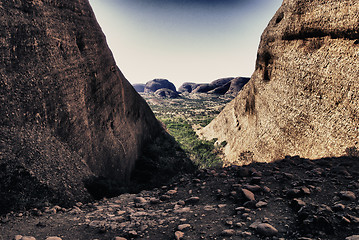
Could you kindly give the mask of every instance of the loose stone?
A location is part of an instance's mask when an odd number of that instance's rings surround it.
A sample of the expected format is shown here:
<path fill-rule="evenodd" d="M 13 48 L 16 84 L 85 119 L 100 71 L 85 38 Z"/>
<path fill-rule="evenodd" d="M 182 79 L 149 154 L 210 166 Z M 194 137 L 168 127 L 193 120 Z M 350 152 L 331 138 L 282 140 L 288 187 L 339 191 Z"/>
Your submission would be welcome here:
<path fill-rule="evenodd" d="M 126 238 L 120 237 L 117 237 L 113 238 L 113 240 L 128 240 Z"/>
<path fill-rule="evenodd" d="M 242 192 L 245 198 L 250 201 L 255 201 L 255 197 L 253 193 L 250 191 L 246 189 L 242 189 Z"/>
<path fill-rule="evenodd" d="M 187 229 L 191 227 L 191 225 L 189 224 L 182 224 L 180 225 L 176 228 L 180 231 L 186 230 Z"/>
<path fill-rule="evenodd" d="M 271 225 L 267 223 L 262 223 L 258 225 L 256 229 L 258 233 L 264 236 L 271 237 L 271 236 L 275 236 L 278 232 L 278 230 Z"/>
<path fill-rule="evenodd" d="M 226 229 L 222 231 L 221 235 L 224 236 L 232 236 L 236 234 L 236 231 L 233 229 Z"/>
<path fill-rule="evenodd" d="M 176 240 L 180 240 L 183 239 L 184 235 L 184 233 L 180 231 L 176 231 L 175 234 L 175 238 Z"/>

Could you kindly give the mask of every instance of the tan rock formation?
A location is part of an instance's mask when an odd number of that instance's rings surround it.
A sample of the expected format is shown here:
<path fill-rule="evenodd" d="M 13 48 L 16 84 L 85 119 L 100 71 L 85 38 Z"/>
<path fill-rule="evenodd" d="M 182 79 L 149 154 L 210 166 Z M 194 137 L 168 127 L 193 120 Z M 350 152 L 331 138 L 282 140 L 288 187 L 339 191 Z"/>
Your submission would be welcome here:
<path fill-rule="evenodd" d="M 244 163 L 252 161 L 271 161 L 281 158 L 286 155 L 298 155 L 309 158 L 317 158 L 344 155 L 348 148 L 359 147 L 359 42 L 359 2 L 346 0 L 342 1 L 334 0 L 324 1 L 284 0 L 282 5 L 268 25 L 262 36 L 257 58 L 256 69 L 249 82 L 239 94 L 237 98 L 230 103 L 216 119 L 199 133 L 207 138 L 218 138 L 218 142 L 227 141 L 225 152 L 228 163 Z"/>
<path fill-rule="evenodd" d="M 1 109 L 0 124 L 0 162 L 1 194 L 5 194 L 8 201 L 12 194 L 15 200 L 20 192 L 24 198 L 24 204 L 32 198 L 37 199 L 51 191 L 55 199 L 61 195 L 65 202 L 70 200 L 75 201 L 88 198 L 88 194 L 84 188 L 83 181 L 92 176 L 101 176 L 120 181 L 128 181 L 136 160 L 139 156 L 143 145 L 161 134 L 163 129 L 145 102 L 134 90 L 117 67 L 102 31 L 87 0 L 0 0 L 0 105 Z M 6 192 L 12 183 L 21 184 L 15 180 L 19 172 L 29 177 L 28 188 L 14 185 L 12 192 Z M 37 194 L 35 189 L 44 189 Z"/>

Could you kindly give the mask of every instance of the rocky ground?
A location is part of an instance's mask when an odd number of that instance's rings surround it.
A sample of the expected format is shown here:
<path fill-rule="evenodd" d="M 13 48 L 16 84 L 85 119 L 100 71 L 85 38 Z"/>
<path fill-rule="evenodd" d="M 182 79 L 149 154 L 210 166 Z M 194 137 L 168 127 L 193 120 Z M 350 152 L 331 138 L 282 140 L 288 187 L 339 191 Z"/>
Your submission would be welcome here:
<path fill-rule="evenodd" d="M 71 209 L 65 209 L 58 206 L 50 206 L 25 212 L 11 213 L 0 218 L 0 240 L 19 239 L 46 239 L 51 240 L 82 239 L 86 240 L 127 239 L 303 239 L 359 239 L 359 219 L 359 159 L 347 157 L 322 159 L 314 161 L 297 157 L 288 157 L 284 160 L 268 164 L 257 163 L 242 167 L 232 166 L 227 168 L 198 170 L 195 174 L 179 176 L 171 183 L 160 188 L 135 194 L 126 194 L 110 199 L 88 204 L 79 203 Z M 30 236 L 34 238 L 27 238 L 22 236 Z M 48 238 L 54 235 L 58 238 Z"/>

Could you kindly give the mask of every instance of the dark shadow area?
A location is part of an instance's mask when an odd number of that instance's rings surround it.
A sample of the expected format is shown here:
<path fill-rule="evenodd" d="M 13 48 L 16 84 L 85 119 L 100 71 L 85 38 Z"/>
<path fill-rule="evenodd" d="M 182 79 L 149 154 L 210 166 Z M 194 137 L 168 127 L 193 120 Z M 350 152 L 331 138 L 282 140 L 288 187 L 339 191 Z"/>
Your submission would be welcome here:
<path fill-rule="evenodd" d="M 187 156 L 183 149 L 179 145 L 170 135 L 166 136 L 162 135 L 144 146 L 142 154 L 136 163 L 130 179 L 130 183 L 122 183 L 103 177 L 97 177 L 89 179 L 85 182 L 85 185 L 90 194 L 97 200 L 101 199 L 104 197 L 109 198 L 117 196 L 124 193 L 137 193 L 143 190 L 148 190 L 165 185 L 175 176 L 181 175 L 181 174 L 194 172 L 197 168 Z"/>

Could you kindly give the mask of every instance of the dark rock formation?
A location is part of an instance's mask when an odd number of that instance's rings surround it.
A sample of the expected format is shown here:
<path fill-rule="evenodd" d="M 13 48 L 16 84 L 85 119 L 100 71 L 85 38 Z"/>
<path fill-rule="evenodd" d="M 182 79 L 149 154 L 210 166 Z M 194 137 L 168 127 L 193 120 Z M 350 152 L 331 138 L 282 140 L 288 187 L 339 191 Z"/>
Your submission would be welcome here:
<path fill-rule="evenodd" d="M 239 91 L 243 88 L 245 84 L 247 84 L 250 79 L 250 78 L 243 77 L 239 77 L 234 79 L 233 79 L 230 84 L 230 86 L 227 92 L 225 93 L 230 94 L 238 94 Z"/>
<path fill-rule="evenodd" d="M 272 161 L 287 155 L 298 155 L 313 159 L 322 157 L 343 155 L 351 149 L 359 149 L 359 96 L 358 71 L 359 59 L 357 55 L 359 47 L 358 23 L 359 19 L 359 2 L 353 1 L 339 1 L 335 0 L 323 1 L 285 0 L 263 33 L 257 56 L 256 69 L 249 83 L 244 87 L 235 100 L 230 103 L 215 120 L 200 133 L 208 139 L 217 138 L 219 143 L 226 140 L 227 144 L 224 150 L 228 162 L 239 164 L 252 161 Z"/>
<path fill-rule="evenodd" d="M 136 92 L 118 69 L 90 6 L 88 0 L 39 0 L 35 1 L 21 0 L 0 1 L 0 106 L 1 110 L 0 123 L 0 212 L 9 211 L 13 208 L 33 206 L 35 202 L 39 203 L 49 201 L 66 204 L 76 201 L 87 201 L 90 197 L 83 184 L 88 179 L 100 176 L 119 182 L 127 182 L 144 145 L 159 136 L 163 136 L 163 129 L 145 102 Z"/>
<path fill-rule="evenodd" d="M 158 89 L 154 94 L 157 96 L 164 98 L 178 98 L 179 96 L 180 95 L 176 92 L 172 90 L 165 88 L 161 88 L 163 89 Z"/>
<path fill-rule="evenodd" d="M 212 94 L 223 95 L 227 93 L 231 85 L 231 82 L 227 82 L 227 83 L 218 87 L 217 87 L 214 89 L 210 91 L 207 92 L 210 94 Z"/>
<path fill-rule="evenodd" d="M 223 86 L 225 86 L 232 80 L 235 79 L 231 77 L 229 78 L 224 78 L 218 79 L 208 84 L 199 84 L 193 91 L 193 93 L 210 93 L 210 91 L 211 91 L 217 88 L 222 88 L 222 90 L 218 90 L 218 93 L 223 92 L 223 90 L 227 88 L 228 91 L 229 85 L 228 88 Z M 215 91 L 211 93 L 213 93 L 217 92 Z"/>
<path fill-rule="evenodd" d="M 145 84 L 133 84 L 134 89 L 138 92 L 141 93 L 143 93 L 145 88 Z"/>
<path fill-rule="evenodd" d="M 164 89 L 163 88 L 171 90 L 175 92 L 176 92 L 176 88 L 174 84 L 169 81 L 165 79 L 155 79 L 146 83 L 144 91 L 146 93 L 153 93 L 160 89 Z"/>
<path fill-rule="evenodd" d="M 213 90 L 213 86 L 212 86 L 209 84 L 198 84 L 194 89 L 192 92 L 193 93 L 206 93 L 212 90 Z"/>
<path fill-rule="evenodd" d="M 237 94 L 242 88 L 249 80 L 249 78 L 240 77 L 236 78 L 230 77 L 228 78 L 222 78 L 214 81 L 208 84 L 203 84 L 189 83 L 187 82 L 181 85 L 180 89 L 179 87 L 179 92 L 186 93 L 204 93 L 221 95 L 228 94 Z"/>
<path fill-rule="evenodd" d="M 229 78 L 223 78 L 212 81 L 209 85 L 215 88 L 223 86 L 228 83 L 232 81 L 235 78 L 231 77 L 227 77 Z"/>
<path fill-rule="evenodd" d="M 190 93 L 196 88 L 198 84 L 194 83 L 186 82 L 184 83 L 179 87 L 178 92 L 185 93 Z"/>

